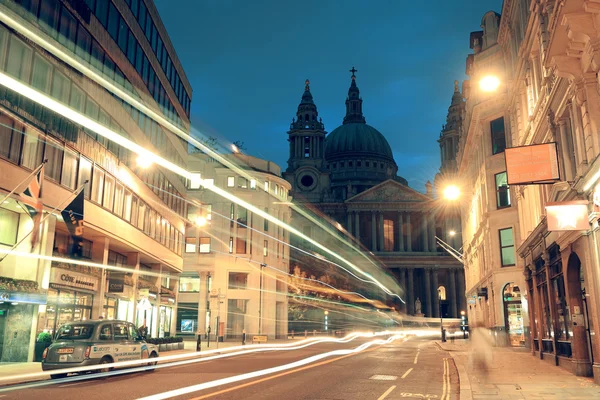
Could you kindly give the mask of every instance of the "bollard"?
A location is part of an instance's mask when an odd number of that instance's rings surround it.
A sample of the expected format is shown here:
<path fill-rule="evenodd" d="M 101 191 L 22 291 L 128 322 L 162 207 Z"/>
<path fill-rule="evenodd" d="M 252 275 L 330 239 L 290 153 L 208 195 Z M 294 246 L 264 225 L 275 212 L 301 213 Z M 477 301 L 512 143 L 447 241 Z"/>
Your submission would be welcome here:
<path fill-rule="evenodd" d="M 305 330 L 305 338 L 307 338 L 307 334 L 308 336 L 307 331 L 307 330 Z"/>
<path fill-rule="evenodd" d="M 291 333 L 291 338 L 294 339 L 294 330 L 292 330 Z"/>
<path fill-rule="evenodd" d="M 201 351 L 201 334 L 198 334 L 197 336 L 196 351 Z"/>

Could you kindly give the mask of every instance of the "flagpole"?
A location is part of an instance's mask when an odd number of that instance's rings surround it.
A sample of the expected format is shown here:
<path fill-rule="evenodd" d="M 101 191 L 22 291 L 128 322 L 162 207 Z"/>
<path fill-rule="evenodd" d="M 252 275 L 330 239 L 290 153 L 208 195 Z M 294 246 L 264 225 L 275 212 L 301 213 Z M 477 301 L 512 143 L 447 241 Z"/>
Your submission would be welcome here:
<path fill-rule="evenodd" d="M 34 170 L 22 181 L 9 193 L 0 201 L 0 204 L 3 204 L 4 201 L 17 191 L 17 189 L 38 172 L 44 165 L 48 160 L 44 160 L 41 165 L 40 165 Z"/>
<path fill-rule="evenodd" d="M 449 254 L 458 261 L 464 265 L 464 261 L 462 258 L 462 254 L 456 250 L 451 246 L 436 236 L 435 238 L 440 246 L 441 247 Z"/>
<path fill-rule="evenodd" d="M 73 192 L 71 194 L 67 199 L 52 210 L 43 217 L 41 219 L 37 228 L 38 230 L 40 227 L 47 218 L 58 210 L 63 208 L 76 196 L 83 190 L 85 186 L 90 180 L 86 180 L 84 183 Z M 0 258 L 0 263 L 13 251 L 27 238 L 33 233 L 36 228 L 35 227 L 30 231 L 14 245 Z"/>

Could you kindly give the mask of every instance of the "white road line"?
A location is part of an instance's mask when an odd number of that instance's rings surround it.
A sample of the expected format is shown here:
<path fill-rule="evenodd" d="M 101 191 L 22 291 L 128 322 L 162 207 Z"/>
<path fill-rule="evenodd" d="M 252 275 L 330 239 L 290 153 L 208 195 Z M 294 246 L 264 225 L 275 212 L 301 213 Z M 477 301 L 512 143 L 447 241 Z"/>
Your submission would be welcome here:
<path fill-rule="evenodd" d="M 382 400 L 386 398 L 396 387 L 397 386 L 393 385 L 376 400 Z"/>
<path fill-rule="evenodd" d="M 57 386 L 59 387 L 67 387 L 79 385 L 87 382 L 77 382 L 75 383 L 68 384 L 62 385 Z"/>
<path fill-rule="evenodd" d="M 417 353 L 414 359 L 414 362 L 412 363 L 417 364 L 417 361 L 420 353 L 419 352 L 418 350 Z"/>
<path fill-rule="evenodd" d="M 401 379 L 403 379 L 407 377 L 413 369 L 414 368 L 411 368 L 405 372 L 404 375 L 402 375 Z"/>
<path fill-rule="evenodd" d="M 448 360 L 446 357 L 445 363 L 446 361 L 446 365 L 447 375 L 446 373 L 447 386 L 446 399 L 449 400 L 450 400 L 451 396 L 451 390 L 450 373 L 450 369 Z"/>
<path fill-rule="evenodd" d="M 446 396 L 446 378 L 445 380 L 446 372 L 447 364 L 446 366 L 446 361 L 444 358 L 443 363 L 443 368 L 444 366 L 443 373 L 443 382 L 442 391 L 441 400 L 445 400 Z"/>

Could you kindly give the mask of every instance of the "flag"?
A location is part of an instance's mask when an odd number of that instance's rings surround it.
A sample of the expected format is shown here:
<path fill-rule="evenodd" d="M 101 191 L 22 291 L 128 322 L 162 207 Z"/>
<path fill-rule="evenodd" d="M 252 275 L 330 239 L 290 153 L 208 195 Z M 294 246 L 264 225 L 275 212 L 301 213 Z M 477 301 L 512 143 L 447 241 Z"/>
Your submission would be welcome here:
<path fill-rule="evenodd" d="M 70 204 L 61 211 L 61 214 L 69 232 L 71 234 L 73 241 L 73 245 L 71 251 L 71 255 L 75 257 L 81 257 L 83 249 L 83 231 L 84 209 L 84 191 L 80 190 L 76 197 L 72 200 Z"/>
<path fill-rule="evenodd" d="M 24 209 L 33 221 L 33 228 L 31 238 L 31 247 L 34 248 L 38 242 L 39 238 L 40 223 L 42 218 L 43 204 L 42 198 L 44 175 L 44 166 L 42 166 L 36 175 L 32 176 L 24 191 L 20 193 L 18 201 L 24 205 Z"/>

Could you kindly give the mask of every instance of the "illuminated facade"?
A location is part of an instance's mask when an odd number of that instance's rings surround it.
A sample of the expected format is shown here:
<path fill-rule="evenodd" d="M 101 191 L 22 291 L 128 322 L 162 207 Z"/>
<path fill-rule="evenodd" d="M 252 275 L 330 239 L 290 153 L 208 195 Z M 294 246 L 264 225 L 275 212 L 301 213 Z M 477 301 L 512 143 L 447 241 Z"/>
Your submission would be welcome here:
<path fill-rule="evenodd" d="M 30 258 L 30 240 L 26 239 L 10 254 L 0 264 L 0 362 L 20 362 L 34 359 L 34 340 L 41 331 L 54 332 L 64 323 L 94 318 L 125 319 L 140 326 L 145 318 L 152 337 L 174 335 L 178 281 L 169 276 L 182 270 L 186 206 L 182 195 L 186 189 L 182 178 L 157 166 L 141 167 L 130 150 L 107 140 L 89 126 L 74 121 L 41 104 L 39 99 L 50 99 L 67 106 L 75 113 L 97 123 L 182 167 L 187 164 L 187 144 L 163 127 L 165 120 L 188 132 L 191 88 L 152 1 L 96 0 L 79 1 L 40 0 L 28 2 L 3 1 L 0 5 L 0 195 L 4 197 L 46 159 L 43 188 L 44 217 L 39 244 L 31 250 L 34 255 L 69 258 L 72 240 L 59 212 L 73 198 L 72 193 L 83 186 L 85 197 L 81 261 L 127 268 L 119 273 L 94 266 L 82 266 L 77 261 Z M 0 206 L 0 249 L 9 250 L 32 230 L 33 223 L 15 201 L 14 194 Z M 8 85 L 13 79 L 36 90 L 36 96 L 13 91 Z M 144 312 L 137 309 L 138 299 L 147 293 L 153 308 Z M 132 105 L 136 100 L 155 113 L 153 118 Z"/>
<path fill-rule="evenodd" d="M 308 237 L 367 268 L 373 258 L 396 278 L 404 290 L 398 294 L 404 300 L 395 304 L 398 310 L 409 315 L 440 317 L 440 311 L 447 317 L 458 317 L 464 308 L 464 279 L 462 265 L 436 245 L 435 235 L 451 243 L 456 240 L 448 235 L 451 230 L 439 200 L 434 199 L 433 187 L 428 181 L 425 195 L 409 187 L 405 179 L 397 175 L 398 168 L 387 140 L 379 131 L 367 124 L 362 109 L 363 101 L 356 83 L 355 71 L 353 67 L 346 105 L 346 115 L 341 126 L 328 133 L 318 115 L 308 81 L 296 114 L 289 131 L 290 152 L 287 169 L 283 176 L 292 184 L 294 202 L 314 210 L 324 225 L 320 226 L 294 211 L 291 218 L 294 226 Z M 305 240 L 294 236 L 291 243 L 302 250 L 292 250 L 293 268 L 309 269 L 319 261 L 304 251 L 323 253 Z M 361 290 L 368 296 L 383 299 L 381 291 L 367 286 Z M 344 273 L 330 263 L 324 267 L 344 280 Z M 333 237 L 345 238 L 353 245 L 336 247 Z M 348 278 L 355 285 L 362 285 L 358 281 Z"/>
<path fill-rule="evenodd" d="M 459 137 L 456 158 L 456 182 L 462 189 L 462 196 L 459 200 L 462 220 L 463 257 L 465 264 L 467 308 L 470 326 L 482 326 L 488 329 L 497 346 L 525 346 L 529 337 L 526 299 L 522 260 L 516 256 L 516 245 L 520 240 L 519 216 L 517 210 L 515 189 L 508 187 L 504 151 L 511 139 L 510 115 L 506 115 L 507 95 L 504 85 L 488 93 L 479 85 L 480 80 L 487 77 L 494 77 L 505 83 L 505 60 L 503 51 L 497 40 L 500 20 L 500 15 L 492 11 L 483 16 L 481 23 L 482 31 L 471 32 L 469 45 L 474 52 L 467 57 L 466 72 L 470 79 L 463 83 L 463 95 L 465 99 L 458 129 Z M 455 94 L 459 85 L 455 84 Z"/>
<path fill-rule="evenodd" d="M 504 1 L 498 41 L 502 47 L 510 82 L 506 107 L 510 116 L 510 142 L 514 147 L 553 142 L 557 143 L 560 180 L 553 184 L 520 186 L 514 192 L 519 214 L 521 240 L 517 242 L 517 253 L 525 275 L 529 310 L 531 322 L 532 353 L 549 362 L 567 369 L 577 375 L 593 376 L 600 383 L 600 342 L 595 334 L 600 322 L 600 283 L 598 235 L 598 171 L 600 167 L 598 132 L 600 95 L 597 77 L 600 67 L 595 60 L 599 53 L 593 43 L 598 34 L 598 15 L 589 1 L 581 0 L 559 2 L 547 1 Z M 581 208 L 575 201 L 582 201 L 584 212 L 582 217 L 567 212 L 574 207 L 547 207 L 548 203 L 567 202 Z"/>
<path fill-rule="evenodd" d="M 192 224 L 187 227 L 185 239 L 184 269 L 181 277 L 179 291 L 178 334 L 205 334 L 210 326 L 211 337 L 217 335 L 226 339 L 240 339 L 243 331 L 250 335 L 266 335 L 270 338 L 287 338 L 287 285 L 289 265 L 289 235 L 287 231 L 241 205 L 215 193 L 199 183 L 191 181 L 187 192 L 191 203 L 188 207 L 188 218 Z M 280 167 L 271 162 L 242 154 L 233 154 L 225 157 L 239 166 L 242 172 L 234 170 L 203 154 L 195 153 L 189 157 L 189 169 L 206 185 L 210 184 L 222 189 L 285 223 L 290 223 L 289 201 L 290 184 L 282 178 Z"/>

